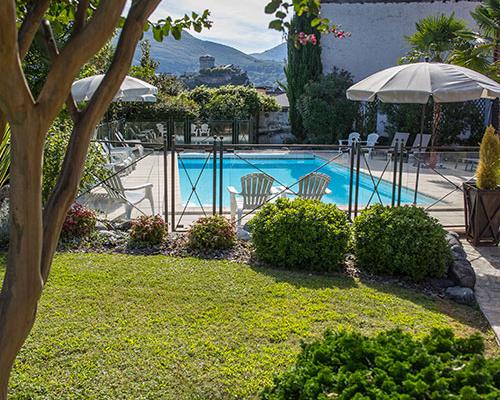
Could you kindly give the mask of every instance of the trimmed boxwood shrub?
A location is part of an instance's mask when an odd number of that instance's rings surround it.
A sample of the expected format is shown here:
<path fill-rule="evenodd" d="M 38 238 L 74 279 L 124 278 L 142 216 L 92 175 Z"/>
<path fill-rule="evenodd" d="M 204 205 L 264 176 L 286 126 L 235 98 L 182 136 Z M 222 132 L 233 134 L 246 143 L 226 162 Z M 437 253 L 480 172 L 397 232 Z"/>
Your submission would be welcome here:
<path fill-rule="evenodd" d="M 421 208 L 410 206 L 392 208 L 375 205 L 363 211 L 355 220 L 353 225 L 354 249 L 358 266 L 362 269 L 375 274 L 399 276 L 406 277 L 416 281 L 421 281 L 427 278 L 436 278 L 443 277 L 451 260 L 451 253 L 445 237 L 446 233 L 437 220 L 431 217 Z"/>
<path fill-rule="evenodd" d="M 141 247 L 152 246 L 157 246 L 163 243 L 167 234 L 167 225 L 164 220 L 160 215 L 151 216 L 143 215 L 132 221 L 132 226 L 130 232 L 130 240 L 131 244 Z"/>
<path fill-rule="evenodd" d="M 500 395 L 500 358 L 488 359 L 483 356 L 484 347 L 481 337 L 477 335 L 464 339 L 455 338 L 451 330 L 446 329 L 434 331 L 422 340 L 416 340 L 409 334 L 398 330 L 381 333 L 373 338 L 350 332 L 335 333 L 327 332 L 323 339 L 310 344 L 304 345 L 295 366 L 281 377 L 274 380 L 274 386 L 265 390 L 261 398 L 267 400 L 311 399 L 363 400 L 368 399 L 378 400 L 401 399 L 407 400 L 418 399 L 498 399 Z"/>
<path fill-rule="evenodd" d="M 218 215 L 213 215 L 215 216 L 204 217 L 197 220 L 191 227 L 188 233 L 188 247 L 194 250 L 222 250 L 232 247 L 236 241 L 236 234 L 234 226 L 229 220 L 222 216 Z"/>
<path fill-rule="evenodd" d="M 273 266 L 306 270 L 325 271 L 338 270 L 344 258 L 347 249 L 350 233 L 350 229 L 347 217 L 345 213 L 332 204 L 325 204 L 318 201 L 298 199 L 293 200 L 285 199 L 279 199 L 274 203 L 267 203 L 249 223 L 256 254 L 259 259 Z"/>

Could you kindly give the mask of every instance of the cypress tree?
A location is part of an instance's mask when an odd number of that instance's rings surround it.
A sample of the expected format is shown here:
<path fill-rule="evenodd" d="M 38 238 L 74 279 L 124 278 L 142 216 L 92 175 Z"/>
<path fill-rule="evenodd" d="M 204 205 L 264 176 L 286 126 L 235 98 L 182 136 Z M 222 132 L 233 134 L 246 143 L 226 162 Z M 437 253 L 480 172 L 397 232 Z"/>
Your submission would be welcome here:
<path fill-rule="evenodd" d="M 322 74 L 321 48 L 320 45 L 320 32 L 311 26 L 311 22 L 315 17 L 304 14 L 300 16 L 295 15 L 292 20 L 288 36 L 288 60 L 285 69 L 285 73 L 287 80 L 287 90 L 286 90 L 290 105 L 290 109 L 289 114 L 292 132 L 298 140 L 302 142 L 306 139 L 301 117 L 299 113 L 297 105 L 299 99 L 304 92 L 304 88 L 307 83 L 318 80 Z M 317 39 L 317 44 L 308 43 L 304 45 L 297 45 L 296 38 L 301 31 L 307 34 L 315 34 Z"/>

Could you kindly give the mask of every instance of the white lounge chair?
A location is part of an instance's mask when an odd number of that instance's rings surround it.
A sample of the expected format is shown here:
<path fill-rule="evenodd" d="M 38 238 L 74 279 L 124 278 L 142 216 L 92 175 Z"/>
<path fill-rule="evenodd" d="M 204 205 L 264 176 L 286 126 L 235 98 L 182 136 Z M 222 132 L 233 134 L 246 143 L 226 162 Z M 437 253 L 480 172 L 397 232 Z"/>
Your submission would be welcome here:
<path fill-rule="evenodd" d="M 299 179 L 298 186 L 298 190 L 296 194 L 299 198 L 314 200 L 321 200 L 324 195 L 327 195 L 333 193 L 328 187 L 332 177 L 322 173 L 314 172 L 303 176 Z M 282 187 L 275 188 L 289 196 L 295 193 L 291 189 L 286 190 Z"/>
<path fill-rule="evenodd" d="M 399 152 L 401 145 L 404 149 L 410 135 L 411 134 L 404 132 L 396 132 L 394 136 L 391 144 L 391 148 L 386 151 L 386 158 L 388 158 L 390 154 L 392 159 L 392 155 L 394 151 L 395 146 Z"/>
<path fill-rule="evenodd" d="M 132 155 L 136 155 L 141 158 L 144 154 L 144 148 L 142 145 L 140 140 L 125 141 L 124 137 L 120 131 L 116 131 L 115 134 L 118 140 L 118 141 L 122 143 L 123 147 L 132 149 Z M 129 142 L 130 143 L 131 143 L 135 146 L 130 146 Z"/>
<path fill-rule="evenodd" d="M 110 149 L 108 145 L 104 142 L 100 142 L 103 156 L 107 159 L 108 163 L 107 166 L 115 172 L 129 173 L 133 170 L 135 166 L 132 158 L 128 156 L 128 152 L 124 152 Z"/>
<path fill-rule="evenodd" d="M 424 152 L 426 151 L 431 139 L 432 135 L 430 134 L 417 134 L 414 141 L 412 145 L 411 152 L 414 153 Z"/>
<path fill-rule="evenodd" d="M 238 227 L 241 226 L 241 220 L 243 216 L 243 211 L 247 210 L 250 211 L 258 208 L 269 200 L 273 194 L 272 187 L 274 180 L 272 177 L 262 173 L 252 173 L 241 177 L 241 192 L 232 186 L 226 187 L 230 194 L 230 199 L 231 221 L 234 222 L 237 214 L 237 223 Z"/>
<path fill-rule="evenodd" d="M 151 182 L 143 185 L 132 187 L 124 187 L 120 178 L 118 175 L 114 175 L 103 183 L 105 190 L 112 199 L 121 203 L 125 206 L 126 216 L 130 220 L 133 208 L 144 200 L 148 200 L 150 203 L 153 216 L 154 214 L 153 185 Z"/>

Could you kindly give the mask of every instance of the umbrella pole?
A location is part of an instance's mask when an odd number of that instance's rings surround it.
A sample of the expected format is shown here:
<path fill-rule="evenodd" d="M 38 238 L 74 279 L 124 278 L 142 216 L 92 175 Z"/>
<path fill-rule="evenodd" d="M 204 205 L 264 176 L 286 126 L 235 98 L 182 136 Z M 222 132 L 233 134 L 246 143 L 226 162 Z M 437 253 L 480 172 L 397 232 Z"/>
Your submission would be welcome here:
<path fill-rule="evenodd" d="M 422 106 L 421 122 L 420 127 L 420 134 L 418 152 L 418 156 L 416 157 L 417 161 L 417 166 L 415 186 L 414 195 L 414 200 L 413 204 L 416 205 L 417 203 L 418 191 L 419 181 L 420 167 L 421 161 L 420 157 L 422 156 L 422 144 L 424 128 L 425 124 L 426 110 L 426 105 L 425 102 Z"/>

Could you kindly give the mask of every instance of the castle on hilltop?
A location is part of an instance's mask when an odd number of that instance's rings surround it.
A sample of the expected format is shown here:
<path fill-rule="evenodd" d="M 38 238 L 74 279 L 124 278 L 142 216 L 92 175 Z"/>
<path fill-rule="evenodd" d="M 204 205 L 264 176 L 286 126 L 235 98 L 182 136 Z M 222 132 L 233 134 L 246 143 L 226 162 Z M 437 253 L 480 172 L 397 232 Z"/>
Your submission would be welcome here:
<path fill-rule="evenodd" d="M 204 55 L 199 58 L 200 68 L 198 73 L 183 74 L 180 79 L 185 83 L 187 87 L 191 89 L 203 85 L 209 87 L 218 87 L 226 85 L 242 85 L 247 86 L 251 84 L 247 73 L 237 66 L 232 64 L 226 65 L 216 66 L 214 57 L 210 55 Z"/>

